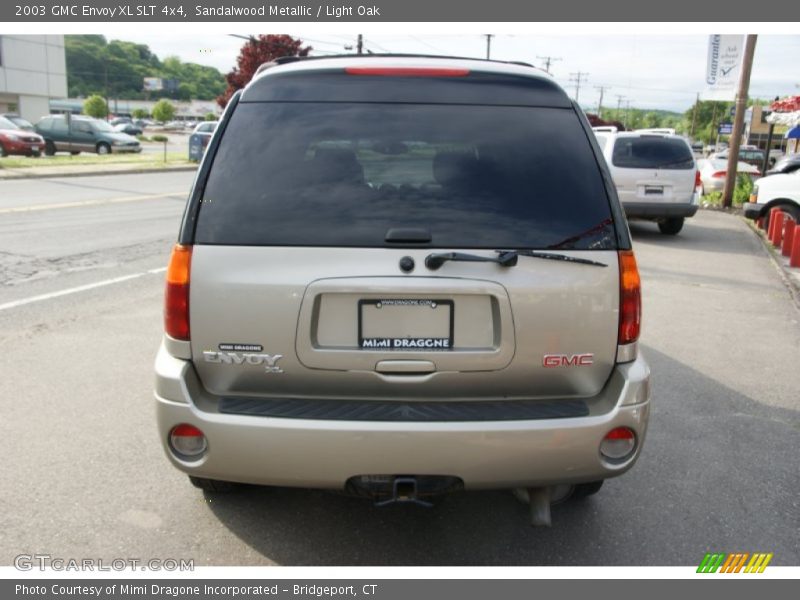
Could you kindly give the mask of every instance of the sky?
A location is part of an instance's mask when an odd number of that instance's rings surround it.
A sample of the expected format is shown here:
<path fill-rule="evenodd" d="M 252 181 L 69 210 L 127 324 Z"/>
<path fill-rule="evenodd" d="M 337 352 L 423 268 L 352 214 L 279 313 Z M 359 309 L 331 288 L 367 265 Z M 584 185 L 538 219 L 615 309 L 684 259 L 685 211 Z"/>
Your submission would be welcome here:
<path fill-rule="evenodd" d="M 534 35 L 499 33 L 491 38 L 491 59 L 528 62 L 543 68 L 547 56 L 551 57 L 550 72 L 574 99 L 576 93 L 575 74 L 582 73 L 578 99 L 585 108 L 596 108 L 600 95 L 599 87 L 605 87 L 602 106 L 614 108 L 618 105 L 646 109 L 659 109 L 683 112 L 690 108 L 704 86 L 708 41 L 708 35 L 625 35 L 615 34 L 593 35 Z M 800 94 L 800 35 L 760 34 L 757 42 L 749 96 L 766 99 Z M 146 44 L 161 58 L 174 54 L 184 61 L 214 66 L 224 73 L 232 69 L 244 40 L 225 33 L 196 35 L 177 33 L 145 33 L 139 30 L 129 35 L 106 35 L 110 39 L 121 39 Z M 365 35 L 365 50 L 376 52 L 437 54 L 486 58 L 486 36 L 478 33 L 455 35 L 374 33 Z M 313 54 L 323 55 L 354 52 L 356 34 L 291 31 L 266 31 L 255 29 L 234 32 L 244 36 L 262 33 L 286 33 L 303 40 L 314 48 Z"/>

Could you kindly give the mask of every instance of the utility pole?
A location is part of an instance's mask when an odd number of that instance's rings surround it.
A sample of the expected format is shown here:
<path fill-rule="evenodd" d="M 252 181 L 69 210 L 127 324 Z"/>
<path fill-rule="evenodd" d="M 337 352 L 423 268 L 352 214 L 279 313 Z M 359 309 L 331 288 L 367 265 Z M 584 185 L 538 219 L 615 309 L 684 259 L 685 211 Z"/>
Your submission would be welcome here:
<path fill-rule="evenodd" d="M 733 126 L 732 133 L 729 139 L 728 160 L 727 169 L 722 201 L 723 207 L 731 207 L 737 172 L 740 143 L 743 131 L 745 113 L 757 35 L 746 35 L 745 48 L 735 105 L 736 109 Z"/>
<path fill-rule="evenodd" d="M 487 43 L 486 52 L 486 59 L 488 60 L 490 59 L 491 45 L 491 38 L 495 36 L 492 34 L 487 34 L 485 35 Z"/>
<path fill-rule="evenodd" d="M 617 100 L 616 119 L 618 122 L 620 119 L 621 104 L 624 99 L 625 99 L 625 95 L 616 95 Z"/>
<path fill-rule="evenodd" d="M 358 34 L 357 41 L 357 54 L 362 56 L 363 52 L 363 36 L 362 34 Z"/>
<path fill-rule="evenodd" d="M 594 86 L 596 90 L 597 89 L 600 90 L 600 95 L 598 103 L 598 109 L 597 111 L 598 117 L 601 117 L 602 105 L 605 90 L 611 88 L 608 86 Z"/>
<path fill-rule="evenodd" d="M 694 106 L 692 118 L 692 122 L 690 136 L 692 138 L 694 138 L 695 129 L 696 125 L 696 119 L 699 106 L 699 91 L 696 97 L 696 101 Z"/>
<path fill-rule="evenodd" d="M 575 100 L 578 104 L 579 96 L 579 92 L 582 81 L 586 82 L 586 77 L 590 74 L 587 72 L 580 72 L 575 73 L 570 73 L 570 82 L 576 82 Z"/>
<path fill-rule="evenodd" d="M 625 115 L 623 123 L 624 127 L 627 129 L 628 118 L 629 114 L 630 104 L 631 100 L 630 99 L 626 99 L 626 108 Z"/>
<path fill-rule="evenodd" d="M 550 75 L 550 67 L 551 63 L 562 60 L 562 57 L 540 56 L 537 55 L 537 59 L 542 59 L 544 63 L 545 67 L 545 71 Z"/>

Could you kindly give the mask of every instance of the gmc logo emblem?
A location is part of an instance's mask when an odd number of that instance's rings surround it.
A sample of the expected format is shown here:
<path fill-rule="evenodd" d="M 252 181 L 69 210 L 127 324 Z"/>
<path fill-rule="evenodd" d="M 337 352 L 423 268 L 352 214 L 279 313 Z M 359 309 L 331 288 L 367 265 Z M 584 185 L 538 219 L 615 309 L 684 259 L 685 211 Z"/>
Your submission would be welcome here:
<path fill-rule="evenodd" d="M 543 360 L 543 366 L 547 368 L 579 366 L 589 366 L 593 364 L 593 354 L 589 353 L 587 354 L 576 354 L 572 355 L 560 354 L 552 354 L 544 355 Z"/>

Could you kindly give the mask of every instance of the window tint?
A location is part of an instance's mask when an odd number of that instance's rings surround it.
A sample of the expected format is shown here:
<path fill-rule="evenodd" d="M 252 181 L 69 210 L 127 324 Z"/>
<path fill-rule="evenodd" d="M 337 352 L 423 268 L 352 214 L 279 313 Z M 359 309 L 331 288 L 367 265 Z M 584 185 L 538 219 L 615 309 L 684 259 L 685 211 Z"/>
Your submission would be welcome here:
<path fill-rule="evenodd" d="M 85 121 L 81 121 L 75 120 L 72 126 L 74 131 L 82 133 L 91 133 L 92 129 L 89 123 Z"/>
<path fill-rule="evenodd" d="M 466 248 L 544 248 L 556 245 L 579 248 L 615 248 L 610 207 L 594 153 L 576 114 L 571 109 L 450 105 L 311 103 L 240 103 L 227 127 L 209 174 L 199 211 L 195 242 L 240 245 L 386 246 L 385 234 L 392 228 L 421 228 L 431 233 L 431 247 Z"/>
<path fill-rule="evenodd" d="M 0 116 L 0 129 L 14 130 L 19 129 L 18 126 L 8 119 L 4 117 Z"/>
<path fill-rule="evenodd" d="M 38 128 L 44 131 L 48 131 L 52 130 L 53 120 L 49 118 L 45 118 L 37 124 Z"/>
<path fill-rule="evenodd" d="M 65 119 L 54 119 L 52 129 L 53 132 L 59 134 L 68 134 L 68 128 L 67 123 Z"/>
<path fill-rule="evenodd" d="M 612 156 L 612 162 L 614 166 L 625 168 L 667 169 L 694 169 L 694 161 L 692 153 L 688 145 L 682 139 L 659 137 L 661 136 L 642 136 L 640 137 L 618 137 L 615 143 Z"/>

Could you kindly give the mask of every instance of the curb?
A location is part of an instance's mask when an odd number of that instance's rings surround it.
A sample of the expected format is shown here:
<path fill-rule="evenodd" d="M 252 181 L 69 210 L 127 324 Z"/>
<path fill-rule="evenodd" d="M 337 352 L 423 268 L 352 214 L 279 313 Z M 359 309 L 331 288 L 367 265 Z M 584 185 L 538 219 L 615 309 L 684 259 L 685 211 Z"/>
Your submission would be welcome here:
<path fill-rule="evenodd" d="M 780 276 L 792 299 L 796 309 L 800 312 L 800 278 L 796 278 L 795 274 L 787 269 L 789 269 L 783 262 L 782 257 L 777 256 L 775 249 L 767 239 L 765 234 L 758 227 L 755 221 L 748 219 L 744 219 L 749 227 L 760 241 L 764 251 Z"/>
<path fill-rule="evenodd" d="M 0 181 L 22 179 L 38 179 L 91 176 L 108 175 L 140 174 L 169 172 L 192 171 L 197 169 L 198 165 L 183 165 L 179 166 L 158 168 L 141 168 L 117 169 L 106 167 L 102 169 L 87 171 L 69 171 L 62 173 L 31 173 L 25 172 L 29 169 L 35 169 L 38 167 L 30 167 L 22 169 L 6 170 L 0 168 Z"/>

